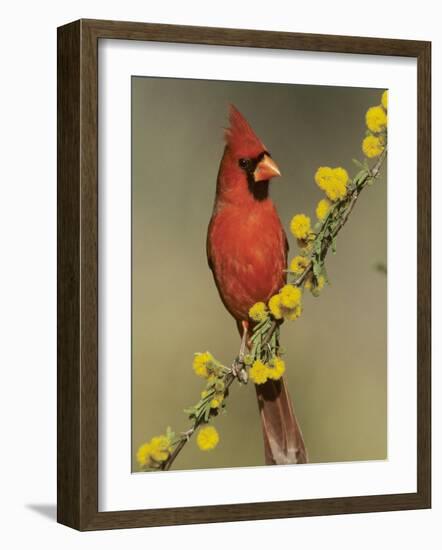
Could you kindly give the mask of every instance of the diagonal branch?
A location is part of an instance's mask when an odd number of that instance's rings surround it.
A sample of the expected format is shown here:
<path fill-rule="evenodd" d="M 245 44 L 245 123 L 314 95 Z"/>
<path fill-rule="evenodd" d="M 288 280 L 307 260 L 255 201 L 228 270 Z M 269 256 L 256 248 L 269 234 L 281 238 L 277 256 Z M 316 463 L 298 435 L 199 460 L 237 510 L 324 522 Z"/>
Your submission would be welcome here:
<path fill-rule="evenodd" d="M 321 238 L 320 258 L 323 262 L 337 236 L 347 222 L 364 188 L 378 178 L 383 164 L 387 156 L 387 149 L 386 147 L 371 170 L 367 168 L 362 176 L 357 182 L 355 177 L 352 188 L 345 198 L 336 203 L 328 215 L 315 238 Z M 181 434 L 173 450 L 165 461 L 161 463 L 160 469 L 165 471 L 170 469 L 175 460 L 195 432 L 201 424 L 208 423 L 206 418 L 199 416 L 189 430 Z M 223 379 L 225 384 L 224 397 L 228 396 L 230 386 L 236 378 L 242 383 L 241 374 L 244 370 L 244 364 L 235 359 L 232 368 L 228 369 Z M 262 347 L 268 346 L 277 328 L 281 325 L 282 321 L 269 319 L 261 328 Z M 304 283 L 306 279 L 313 271 L 313 261 L 312 258 L 304 270 L 292 284 L 299 287 Z M 336 207 L 342 213 L 339 221 L 331 233 L 327 232 L 329 228 L 328 223 Z M 218 410 L 210 411 L 210 416 L 218 415 Z"/>
<path fill-rule="evenodd" d="M 199 418 L 201 419 L 195 421 L 194 425 L 187 431 L 182 433 L 180 438 L 176 446 L 172 452 L 169 456 L 161 465 L 160 470 L 170 470 L 173 463 L 186 444 L 201 424 L 205 423 L 204 418 Z M 225 376 L 225 385 L 224 396 L 227 397 L 229 388 L 236 377 L 234 373 L 234 369 Z M 218 412 L 214 412 L 211 416 L 215 416 Z"/>
<path fill-rule="evenodd" d="M 371 170 L 367 170 L 367 174 L 364 178 L 342 202 L 347 204 L 345 212 L 342 217 L 331 238 L 323 239 L 322 243 L 321 258 L 325 258 L 334 240 L 347 222 L 362 191 L 367 185 L 379 177 L 381 168 L 387 156 L 387 146 L 374 166 Z M 292 285 L 300 287 L 313 269 L 313 263 L 310 262 Z M 274 320 L 264 338 L 263 345 L 269 344 L 272 336 L 280 322 Z M 325 230 L 325 222 L 322 229 Z"/>

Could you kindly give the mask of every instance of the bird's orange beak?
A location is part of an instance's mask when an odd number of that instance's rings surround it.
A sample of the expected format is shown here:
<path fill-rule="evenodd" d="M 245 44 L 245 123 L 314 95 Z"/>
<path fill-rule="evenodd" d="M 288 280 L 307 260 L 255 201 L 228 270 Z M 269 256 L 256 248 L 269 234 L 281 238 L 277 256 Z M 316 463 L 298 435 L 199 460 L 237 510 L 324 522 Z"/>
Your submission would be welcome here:
<path fill-rule="evenodd" d="M 278 167 L 269 155 L 265 154 L 261 161 L 257 165 L 254 172 L 254 181 L 257 182 L 262 181 L 266 181 L 274 177 L 280 176 L 281 174 Z"/>

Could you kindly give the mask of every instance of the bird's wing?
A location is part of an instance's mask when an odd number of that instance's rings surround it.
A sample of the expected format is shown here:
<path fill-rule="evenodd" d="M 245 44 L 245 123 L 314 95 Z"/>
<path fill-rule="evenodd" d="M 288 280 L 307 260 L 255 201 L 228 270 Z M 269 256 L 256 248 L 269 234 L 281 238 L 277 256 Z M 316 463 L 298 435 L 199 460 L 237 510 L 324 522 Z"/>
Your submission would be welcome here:
<path fill-rule="evenodd" d="M 284 229 L 282 227 L 283 239 L 284 245 L 284 249 L 286 261 L 288 261 L 287 260 L 289 249 L 290 248 L 286 233 Z"/>
<path fill-rule="evenodd" d="M 207 259 L 209 267 L 212 271 L 213 272 L 214 270 L 212 257 L 211 240 L 211 234 L 212 228 L 214 221 L 215 216 L 213 215 L 209 223 L 207 234 L 206 245 L 206 251 Z"/>
<path fill-rule="evenodd" d="M 285 252 L 287 256 L 290 248 L 286 233 L 285 232 L 283 229 L 284 242 L 285 246 Z"/>

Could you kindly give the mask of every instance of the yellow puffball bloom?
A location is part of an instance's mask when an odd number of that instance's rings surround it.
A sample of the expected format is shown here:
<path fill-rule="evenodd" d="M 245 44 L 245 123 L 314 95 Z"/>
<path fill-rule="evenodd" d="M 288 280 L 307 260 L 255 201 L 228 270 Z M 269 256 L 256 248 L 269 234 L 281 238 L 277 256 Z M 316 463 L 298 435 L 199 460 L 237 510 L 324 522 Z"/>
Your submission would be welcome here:
<path fill-rule="evenodd" d="M 171 443 L 168 437 L 164 435 L 159 435 L 161 436 L 153 437 L 150 443 L 150 454 L 153 459 L 157 462 L 161 462 L 166 461 L 168 457 L 171 449 L 170 444 Z"/>
<path fill-rule="evenodd" d="M 307 257 L 303 256 L 295 256 L 292 260 L 290 264 L 290 271 L 291 271 L 297 274 L 301 274 L 309 264 L 311 262 L 310 261 Z"/>
<path fill-rule="evenodd" d="M 203 353 L 196 353 L 193 362 L 193 368 L 195 373 L 199 376 L 206 378 L 209 376 L 209 369 L 213 364 L 213 356 L 208 351 Z"/>
<path fill-rule="evenodd" d="M 331 202 L 327 199 L 323 199 L 318 202 L 316 209 L 316 215 L 319 220 L 322 221 L 326 218 L 330 210 L 331 204 Z"/>
<path fill-rule="evenodd" d="M 325 192 L 330 201 L 336 201 L 345 197 L 347 193 L 347 186 L 349 178 L 347 171 L 341 167 L 334 168 L 326 167 L 319 167 L 315 174 L 315 181 L 321 190 Z"/>
<path fill-rule="evenodd" d="M 204 451 L 208 451 L 214 449 L 218 445 L 219 441 L 219 435 L 216 429 L 212 426 L 206 426 L 208 427 L 201 428 L 198 433 L 196 441 L 198 446 L 200 450 Z"/>
<path fill-rule="evenodd" d="M 313 292 L 318 291 L 320 292 L 324 287 L 326 281 L 324 276 L 320 275 L 317 279 L 317 280 L 315 284 L 313 284 L 313 276 L 309 276 L 306 280 L 304 286 L 304 288 Z"/>
<path fill-rule="evenodd" d="M 342 167 L 338 167 L 334 169 L 333 170 L 333 175 L 335 180 L 341 185 L 346 186 L 348 182 L 349 178 L 347 171 L 343 168 Z"/>
<path fill-rule="evenodd" d="M 304 288 L 308 290 L 311 290 L 313 286 L 313 276 L 310 274 L 305 280 L 304 284 Z"/>
<path fill-rule="evenodd" d="M 293 217 L 291 221 L 290 227 L 291 231 L 296 238 L 303 240 L 307 238 L 311 230 L 311 222 L 309 217 L 303 214 L 298 214 Z"/>
<path fill-rule="evenodd" d="M 286 284 L 280 291 L 281 299 L 281 303 L 284 308 L 292 309 L 299 305 L 301 300 L 302 294 L 301 290 L 297 287 L 290 284 Z"/>
<path fill-rule="evenodd" d="M 249 371 L 249 375 L 251 380 L 256 384 L 262 384 L 266 382 L 268 377 L 268 370 L 267 365 L 260 360 L 255 360 L 252 366 Z"/>
<path fill-rule="evenodd" d="M 224 398 L 224 395 L 222 394 L 217 394 L 210 402 L 210 407 L 214 409 L 215 409 L 219 408 Z"/>
<path fill-rule="evenodd" d="M 273 296 L 269 299 L 268 305 L 270 310 L 274 318 L 278 320 L 282 318 L 283 314 L 282 315 L 281 302 L 281 295 L 277 294 Z"/>
<path fill-rule="evenodd" d="M 335 180 L 334 184 L 327 189 L 325 191 L 328 198 L 332 201 L 336 201 L 342 199 L 346 196 L 347 192 L 347 190 L 346 186 L 341 184 L 336 181 Z"/>
<path fill-rule="evenodd" d="M 252 365 L 253 361 L 253 356 L 249 354 L 246 354 L 244 357 L 244 364 L 248 366 Z"/>
<path fill-rule="evenodd" d="M 365 137 L 362 143 L 362 149 L 364 154 L 369 158 L 373 158 L 379 156 L 383 152 L 384 148 L 383 141 L 378 137 L 372 135 L 368 135 L 370 136 Z"/>
<path fill-rule="evenodd" d="M 320 188 L 320 189 L 325 190 L 333 179 L 333 174 L 334 170 L 331 167 L 323 166 L 318 168 L 315 174 L 314 178 L 316 183 Z"/>
<path fill-rule="evenodd" d="M 151 448 L 149 443 L 144 443 L 146 444 L 141 445 L 138 450 L 136 456 L 137 461 L 140 466 L 142 467 L 147 465 L 150 461 L 150 456 L 151 458 L 150 452 Z"/>
<path fill-rule="evenodd" d="M 317 289 L 320 291 L 324 288 L 325 284 L 325 277 L 322 275 L 320 275 L 317 280 Z"/>
<path fill-rule="evenodd" d="M 249 317 L 253 320 L 257 322 L 260 322 L 265 320 L 268 316 L 267 308 L 265 303 L 263 302 L 256 302 L 249 310 Z"/>
<path fill-rule="evenodd" d="M 302 307 L 300 303 L 293 308 L 283 308 L 283 314 L 284 318 L 290 321 L 297 320 L 295 319 L 299 318 L 302 312 Z"/>
<path fill-rule="evenodd" d="M 214 374 L 210 374 L 207 379 L 207 387 L 214 386 L 217 381 L 217 376 Z"/>
<path fill-rule="evenodd" d="M 279 357 L 275 356 L 270 362 L 267 369 L 267 375 L 269 379 L 278 380 L 282 377 L 285 371 L 285 364 L 284 360 Z"/>
<path fill-rule="evenodd" d="M 388 119 L 385 110 L 380 105 L 369 108 L 366 114 L 366 122 L 368 129 L 374 132 L 380 132 L 386 128 Z"/>
<path fill-rule="evenodd" d="M 387 90 L 383 92 L 381 100 L 381 103 L 385 110 L 388 110 L 388 92 Z"/>
<path fill-rule="evenodd" d="M 165 435 L 161 435 L 152 438 L 148 443 L 146 443 L 139 447 L 136 457 L 140 466 L 155 466 L 155 463 L 164 462 L 168 458 L 172 448 L 170 439 Z"/>
<path fill-rule="evenodd" d="M 298 246 L 302 251 L 305 255 L 310 254 L 313 248 L 313 242 L 311 241 L 305 241 L 301 239 L 297 239 L 297 244 Z"/>

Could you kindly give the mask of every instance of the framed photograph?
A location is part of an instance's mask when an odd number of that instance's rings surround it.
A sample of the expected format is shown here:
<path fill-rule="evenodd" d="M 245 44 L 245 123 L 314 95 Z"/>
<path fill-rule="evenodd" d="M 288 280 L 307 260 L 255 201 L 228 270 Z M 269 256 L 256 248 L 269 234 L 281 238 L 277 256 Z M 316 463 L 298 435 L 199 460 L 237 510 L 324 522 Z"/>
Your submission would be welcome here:
<path fill-rule="evenodd" d="M 430 334 L 430 88 L 431 46 L 429 42 L 91 20 L 80 20 L 58 28 L 58 522 L 80 530 L 91 530 L 427 508 L 431 507 Z"/>

